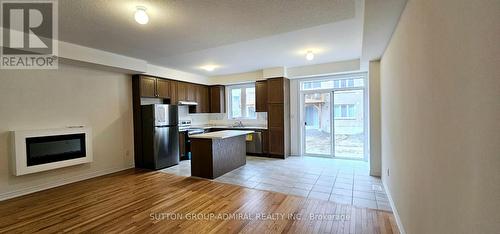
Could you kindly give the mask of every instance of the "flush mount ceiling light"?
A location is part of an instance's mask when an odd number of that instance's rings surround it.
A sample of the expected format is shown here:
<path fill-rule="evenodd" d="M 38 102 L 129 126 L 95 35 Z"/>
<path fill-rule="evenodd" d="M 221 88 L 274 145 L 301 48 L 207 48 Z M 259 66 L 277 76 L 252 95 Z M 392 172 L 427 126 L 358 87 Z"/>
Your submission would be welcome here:
<path fill-rule="evenodd" d="M 311 51 L 307 51 L 306 55 L 306 59 L 309 61 L 313 60 L 314 58 L 314 53 Z"/>
<path fill-rule="evenodd" d="M 200 68 L 202 69 L 210 72 L 215 70 L 218 66 L 216 65 L 206 65 L 201 67 Z"/>
<path fill-rule="evenodd" d="M 146 8 L 142 6 L 137 6 L 136 9 L 136 13 L 135 11 L 134 17 L 136 22 L 142 25 L 147 24 L 149 20 L 149 17 L 146 12 Z"/>

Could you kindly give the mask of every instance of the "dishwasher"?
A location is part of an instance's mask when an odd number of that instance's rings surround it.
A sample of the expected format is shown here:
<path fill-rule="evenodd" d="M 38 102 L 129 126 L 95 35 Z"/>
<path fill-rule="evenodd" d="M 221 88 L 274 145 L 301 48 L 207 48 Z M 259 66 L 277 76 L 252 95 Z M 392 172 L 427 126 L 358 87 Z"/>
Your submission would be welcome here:
<path fill-rule="evenodd" d="M 262 132 L 258 131 L 254 131 L 256 132 L 247 135 L 246 138 L 246 150 L 247 154 L 251 155 L 256 154 L 254 155 L 259 155 L 263 153 L 262 144 Z"/>

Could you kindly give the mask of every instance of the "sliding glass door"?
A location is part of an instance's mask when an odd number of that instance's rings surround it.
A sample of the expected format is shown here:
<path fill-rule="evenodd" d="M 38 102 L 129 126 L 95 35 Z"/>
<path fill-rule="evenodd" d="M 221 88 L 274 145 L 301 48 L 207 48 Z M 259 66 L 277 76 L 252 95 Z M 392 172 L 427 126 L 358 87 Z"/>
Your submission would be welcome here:
<path fill-rule="evenodd" d="M 303 122 L 302 141 L 302 154 L 311 156 L 332 157 L 354 159 L 365 159 L 365 145 L 367 141 L 366 130 L 364 77 L 356 78 L 346 79 L 337 79 L 306 81 L 301 82 L 302 103 L 301 116 Z"/>
<path fill-rule="evenodd" d="M 333 117 L 334 121 L 334 156 L 337 157 L 357 159 L 364 159 L 364 153 L 365 133 L 364 128 L 364 89 L 353 89 L 355 90 L 333 91 L 334 99 Z"/>
<path fill-rule="evenodd" d="M 304 110 L 305 126 L 304 131 L 305 135 L 304 139 L 305 153 L 311 155 L 325 156 L 330 157 L 332 154 L 332 133 L 331 128 L 332 124 L 331 119 L 331 93 L 310 93 L 304 95 Z"/>

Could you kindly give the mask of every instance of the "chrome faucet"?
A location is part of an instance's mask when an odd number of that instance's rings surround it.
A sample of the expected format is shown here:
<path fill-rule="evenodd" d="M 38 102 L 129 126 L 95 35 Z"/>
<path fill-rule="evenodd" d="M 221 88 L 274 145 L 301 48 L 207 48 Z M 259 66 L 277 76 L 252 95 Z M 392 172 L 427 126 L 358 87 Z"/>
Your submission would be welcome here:
<path fill-rule="evenodd" d="M 244 127 L 242 121 L 241 120 L 237 120 L 234 124 L 233 127 Z"/>

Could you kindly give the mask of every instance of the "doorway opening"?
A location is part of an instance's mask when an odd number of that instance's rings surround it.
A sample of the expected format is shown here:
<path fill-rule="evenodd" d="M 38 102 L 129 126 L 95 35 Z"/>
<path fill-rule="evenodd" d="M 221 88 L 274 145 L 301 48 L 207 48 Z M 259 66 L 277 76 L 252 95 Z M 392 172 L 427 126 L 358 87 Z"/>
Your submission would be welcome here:
<path fill-rule="evenodd" d="M 367 160 L 367 152 L 366 147 L 367 143 L 366 92 L 365 84 L 366 77 L 365 73 L 358 73 L 348 75 L 324 77 L 304 80 L 300 82 L 301 103 L 302 140 L 301 155 L 363 160 Z"/>

